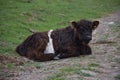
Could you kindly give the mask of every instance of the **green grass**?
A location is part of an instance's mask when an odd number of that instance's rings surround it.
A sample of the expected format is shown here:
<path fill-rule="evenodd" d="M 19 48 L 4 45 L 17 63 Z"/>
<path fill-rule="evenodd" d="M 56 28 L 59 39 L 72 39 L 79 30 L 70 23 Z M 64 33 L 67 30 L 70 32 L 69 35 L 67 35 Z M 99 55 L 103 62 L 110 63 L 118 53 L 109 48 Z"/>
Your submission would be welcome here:
<path fill-rule="evenodd" d="M 99 18 L 105 15 L 113 12 L 119 9 L 120 9 L 120 0 L 32 0 L 32 2 L 28 3 L 28 0 L 0 0 L 0 54 L 15 54 L 14 50 L 16 46 L 22 42 L 28 35 L 32 35 L 31 34 L 29 31 L 30 28 L 40 31 L 45 31 L 50 29 L 54 29 L 66 27 L 68 24 L 69 26 L 69 21 L 73 20 L 88 19 L 92 19 Z M 1 43 L 5 43 L 5 45 L 3 44 Z"/>
<path fill-rule="evenodd" d="M 116 77 L 115 75 L 115 78 L 116 80 L 120 80 L 120 75 L 119 73 Z"/>
<path fill-rule="evenodd" d="M 28 67 L 33 67 L 37 69 L 40 69 L 41 67 L 41 66 L 40 62 L 33 62 L 35 63 L 31 62 L 25 62 L 23 66 L 25 67 L 30 66 Z"/>
<path fill-rule="evenodd" d="M 91 63 L 87 65 L 90 67 L 100 67 L 100 65 L 96 63 Z"/>
<path fill-rule="evenodd" d="M 9 62 L 6 66 L 8 67 L 6 68 L 11 68 L 11 69 L 15 68 L 14 64 L 10 63 Z"/>
<path fill-rule="evenodd" d="M 49 80 L 65 80 L 65 75 L 64 77 L 63 73 L 59 72 L 60 73 L 56 73 L 52 76 L 47 79 Z"/>
<path fill-rule="evenodd" d="M 42 68 L 41 67 L 41 64 L 37 62 L 33 64 L 35 65 L 34 66 L 38 69 Z"/>
<path fill-rule="evenodd" d="M 89 71 L 97 73 L 99 72 L 95 69 L 91 67 L 93 67 L 93 66 L 84 67 L 84 68 L 80 66 L 68 66 L 70 67 L 65 67 L 58 69 L 60 70 L 55 73 L 50 77 L 49 78 L 48 80 L 68 80 L 68 77 L 66 76 L 78 75 L 78 77 L 82 79 L 84 77 L 92 77 L 93 75 L 88 72 L 88 74 L 87 71 Z M 94 67 L 98 67 L 98 65 L 96 66 L 94 63 L 95 66 Z M 83 70 L 86 71 L 86 72 L 83 72 Z"/>

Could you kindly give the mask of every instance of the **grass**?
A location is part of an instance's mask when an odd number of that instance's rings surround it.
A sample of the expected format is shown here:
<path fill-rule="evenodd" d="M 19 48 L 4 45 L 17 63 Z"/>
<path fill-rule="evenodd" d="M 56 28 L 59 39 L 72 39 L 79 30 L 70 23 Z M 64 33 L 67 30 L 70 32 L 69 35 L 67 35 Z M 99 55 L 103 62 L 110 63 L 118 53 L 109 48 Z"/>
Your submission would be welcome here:
<path fill-rule="evenodd" d="M 52 76 L 47 79 L 49 80 L 65 80 L 65 76 L 62 76 L 64 75 L 60 72 L 58 73 L 56 73 Z"/>
<path fill-rule="evenodd" d="M 33 64 L 35 65 L 34 66 L 38 69 L 42 68 L 41 67 L 41 64 L 37 62 Z"/>
<path fill-rule="evenodd" d="M 119 73 L 116 77 L 115 75 L 115 78 L 116 80 L 120 80 L 120 75 Z"/>
<path fill-rule="evenodd" d="M 41 66 L 40 62 L 33 62 L 35 63 L 31 62 L 25 62 L 24 64 L 24 68 L 25 66 L 34 67 L 37 69 L 40 69 L 41 67 Z"/>
<path fill-rule="evenodd" d="M 30 28 L 40 31 L 45 31 L 50 29 L 54 29 L 66 27 L 68 24 L 69 26 L 69 21 L 73 20 L 86 19 L 92 19 L 99 18 L 105 15 L 113 12 L 119 9 L 120 7 L 120 1 L 118 0 L 96 0 L 33 0 L 30 2 L 27 1 L 29 0 L 0 0 L 0 54 L 15 54 L 14 50 L 16 46 L 22 42 L 28 35 L 32 35 L 31 34 L 29 31 Z M 3 44 L 1 43 L 5 43 L 5 45 Z"/>
<path fill-rule="evenodd" d="M 90 67 L 100 67 L 100 65 L 96 63 L 91 63 L 87 65 Z"/>
<path fill-rule="evenodd" d="M 59 69 L 60 70 L 53 74 L 51 77 L 50 76 L 48 80 L 68 80 L 68 77 L 67 76 L 78 75 L 79 79 L 81 78 L 81 79 L 85 77 L 92 77 L 93 76 L 92 73 L 89 73 L 89 72 L 98 73 L 98 71 L 93 68 L 93 67 L 99 67 L 99 65 L 96 64 L 93 64 L 92 62 L 90 66 L 84 67 L 84 68 L 79 66 L 75 66 L 73 67 L 74 66 L 64 67 Z M 92 65 L 92 66 L 91 65 Z M 87 72 L 88 71 L 88 72 Z M 84 80 L 84 79 L 83 80 Z"/>
<path fill-rule="evenodd" d="M 5 66 L 7 66 L 7 68 L 14 69 L 12 68 L 16 69 L 15 68 L 14 64 L 10 63 L 9 63 Z"/>

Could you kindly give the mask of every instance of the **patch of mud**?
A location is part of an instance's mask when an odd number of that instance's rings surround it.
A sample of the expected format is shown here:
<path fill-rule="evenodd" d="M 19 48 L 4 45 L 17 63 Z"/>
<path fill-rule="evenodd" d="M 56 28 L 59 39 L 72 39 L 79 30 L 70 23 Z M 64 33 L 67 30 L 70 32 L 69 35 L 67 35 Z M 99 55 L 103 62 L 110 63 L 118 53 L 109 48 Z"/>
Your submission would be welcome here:
<path fill-rule="evenodd" d="M 23 62 L 18 60 L 17 57 L 11 57 L 3 55 L 0 55 L 0 64 L 4 64 L 4 65 L 8 63 L 12 63 L 17 66 L 18 65 L 22 65 L 23 63 Z"/>

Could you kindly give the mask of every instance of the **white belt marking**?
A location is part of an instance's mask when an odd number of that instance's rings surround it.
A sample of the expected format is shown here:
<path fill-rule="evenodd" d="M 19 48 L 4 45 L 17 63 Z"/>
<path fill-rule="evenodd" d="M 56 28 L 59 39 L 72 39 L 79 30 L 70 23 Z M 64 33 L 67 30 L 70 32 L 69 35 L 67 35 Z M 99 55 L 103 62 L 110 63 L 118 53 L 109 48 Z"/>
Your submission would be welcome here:
<path fill-rule="evenodd" d="M 47 44 L 46 48 L 44 52 L 44 54 L 54 54 L 55 53 L 53 45 L 53 40 L 52 42 L 51 34 L 53 30 L 51 30 L 48 32 L 49 42 Z"/>

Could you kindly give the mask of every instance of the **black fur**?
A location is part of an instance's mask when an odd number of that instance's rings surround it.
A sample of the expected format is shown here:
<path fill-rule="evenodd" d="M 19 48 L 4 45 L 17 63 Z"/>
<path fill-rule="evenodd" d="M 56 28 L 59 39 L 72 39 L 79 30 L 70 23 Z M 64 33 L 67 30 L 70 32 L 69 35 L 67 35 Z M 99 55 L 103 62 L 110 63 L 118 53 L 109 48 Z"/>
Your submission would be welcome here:
<path fill-rule="evenodd" d="M 22 56 L 24 56 L 34 60 L 43 61 L 54 59 L 55 57 L 62 58 L 72 57 L 81 55 L 90 54 L 92 53 L 91 49 L 88 44 L 92 38 L 92 32 L 95 28 L 93 27 L 95 26 L 97 27 L 99 23 L 98 21 L 94 21 L 82 20 L 77 22 L 73 21 L 72 21 L 70 26 L 67 27 L 62 29 L 54 30 L 51 35 L 52 39 L 53 39 L 53 43 L 55 51 L 55 53 L 53 54 L 47 54 L 49 55 L 44 54 L 44 51 L 46 47 L 49 40 L 48 37 L 47 32 L 39 32 L 34 34 L 30 36 L 21 44 L 16 48 L 16 52 L 17 52 Z"/>

